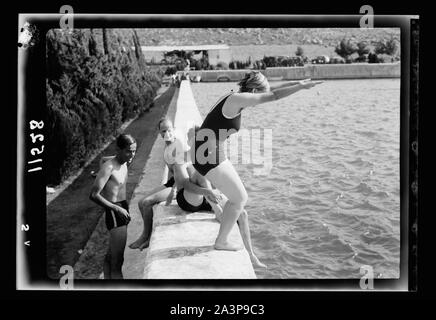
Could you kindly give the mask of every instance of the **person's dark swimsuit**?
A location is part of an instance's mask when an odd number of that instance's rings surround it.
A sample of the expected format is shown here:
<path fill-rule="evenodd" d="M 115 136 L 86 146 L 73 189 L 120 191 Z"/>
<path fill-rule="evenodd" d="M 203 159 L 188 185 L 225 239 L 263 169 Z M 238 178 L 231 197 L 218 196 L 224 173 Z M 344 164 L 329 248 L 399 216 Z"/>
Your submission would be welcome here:
<path fill-rule="evenodd" d="M 240 112 L 235 118 L 227 118 L 223 115 L 222 110 L 224 104 L 227 99 L 232 93 L 231 93 L 220 100 L 217 104 L 208 114 L 204 120 L 202 125 L 196 133 L 195 146 L 195 158 L 193 162 L 193 166 L 200 174 L 204 176 L 212 169 L 216 167 L 226 159 L 224 151 L 225 146 L 224 142 L 230 135 L 239 131 L 241 123 L 241 116 Z M 198 136 L 198 132 L 202 129 L 207 129 L 212 130 L 215 135 L 216 139 L 208 140 L 208 134 L 205 138 Z"/>
<path fill-rule="evenodd" d="M 185 198 L 183 193 L 184 189 L 182 187 L 177 193 L 176 199 L 178 204 L 181 209 L 189 212 L 208 211 L 212 211 L 212 207 L 211 206 L 203 196 L 203 201 L 200 205 L 196 206 L 191 205 Z"/>
<path fill-rule="evenodd" d="M 126 225 L 130 222 L 131 218 L 130 217 L 126 217 L 123 215 L 110 209 L 106 208 L 105 210 L 106 214 L 106 225 L 108 230 Z M 129 209 L 128 204 L 126 200 L 124 200 L 119 202 L 113 203 L 123 208 L 129 212 Z"/>
<path fill-rule="evenodd" d="M 175 185 L 175 181 L 174 177 L 172 177 L 163 185 L 168 188 L 171 187 L 173 187 L 174 183 Z"/>

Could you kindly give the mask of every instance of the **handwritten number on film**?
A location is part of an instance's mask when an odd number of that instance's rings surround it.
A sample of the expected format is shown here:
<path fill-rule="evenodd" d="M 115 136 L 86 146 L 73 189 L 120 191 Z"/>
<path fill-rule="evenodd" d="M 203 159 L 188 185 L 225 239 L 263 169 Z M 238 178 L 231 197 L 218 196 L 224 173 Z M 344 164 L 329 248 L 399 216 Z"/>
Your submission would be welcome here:
<path fill-rule="evenodd" d="M 29 231 L 30 228 L 28 224 L 22 224 L 21 226 L 21 230 L 22 232 L 26 232 Z M 30 241 L 26 241 L 23 243 L 27 246 L 30 246 Z"/>
<path fill-rule="evenodd" d="M 42 170 L 42 166 L 38 163 L 42 163 L 42 158 L 38 158 L 27 162 L 30 165 L 35 167 L 28 169 L 28 172 L 33 172 L 37 171 Z M 36 131 L 31 133 L 30 136 L 32 140 L 32 144 L 36 144 L 37 144 L 44 141 L 44 136 Z M 31 120 L 29 123 L 31 131 L 32 130 L 40 130 L 42 129 L 44 125 L 43 121 L 39 121 Z M 36 146 L 30 150 L 31 155 L 35 157 L 36 157 L 44 152 L 44 145 L 38 146 L 34 145 Z"/>

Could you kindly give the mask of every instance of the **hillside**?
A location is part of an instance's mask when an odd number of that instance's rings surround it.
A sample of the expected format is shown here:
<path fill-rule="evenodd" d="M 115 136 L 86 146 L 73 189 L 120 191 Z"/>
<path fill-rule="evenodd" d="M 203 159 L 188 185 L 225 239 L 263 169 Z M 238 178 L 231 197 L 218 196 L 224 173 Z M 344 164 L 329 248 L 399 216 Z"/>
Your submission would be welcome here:
<path fill-rule="evenodd" d="M 231 60 L 245 60 L 249 57 L 253 60 L 259 60 L 265 56 L 277 56 L 281 55 L 294 56 L 298 46 L 302 47 L 305 55 L 311 58 L 322 55 L 336 57 L 335 46 L 344 38 L 348 38 L 357 42 L 366 41 L 372 48 L 376 42 L 393 38 L 400 40 L 400 28 L 380 28 L 372 29 L 350 28 L 220 28 L 151 28 L 147 29 L 136 29 L 141 46 L 180 45 L 225 44 L 230 46 Z M 116 38 L 121 35 L 123 39 L 128 39 L 133 46 L 132 37 L 133 29 L 112 29 L 107 31 L 110 36 L 110 43 L 115 46 L 119 43 Z M 158 61 L 162 59 L 162 53 L 144 53 L 147 61 L 154 59 Z M 101 30 L 95 28 L 96 41 L 101 45 Z"/>
<path fill-rule="evenodd" d="M 306 56 L 312 58 L 322 55 L 336 57 L 335 46 L 344 38 L 349 38 L 357 42 L 366 41 L 371 48 L 376 42 L 393 38 L 400 40 L 400 28 L 392 28 L 363 29 L 359 28 L 220 28 L 156 28 L 152 29 L 136 29 L 142 46 L 177 45 L 224 44 L 230 45 L 231 60 L 245 60 L 249 58 L 256 60 L 261 59 L 265 56 L 277 56 L 281 55 L 294 56 L 298 46 L 302 47 Z M 155 59 L 159 60 L 163 57 L 158 54 L 152 53 L 144 53 L 147 60 Z"/>
<path fill-rule="evenodd" d="M 321 45 L 327 47 L 335 46 L 339 41 L 345 37 L 354 39 L 357 41 L 368 41 L 368 43 L 372 43 L 382 40 L 389 39 L 392 37 L 400 39 L 400 28 L 382 28 L 372 29 L 350 28 L 220 28 L 158 28 L 153 29 L 136 29 L 142 45 L 182 45 L 213 44 L 224 43 L 230 45 L 310 45 L 308 44 Z"/>

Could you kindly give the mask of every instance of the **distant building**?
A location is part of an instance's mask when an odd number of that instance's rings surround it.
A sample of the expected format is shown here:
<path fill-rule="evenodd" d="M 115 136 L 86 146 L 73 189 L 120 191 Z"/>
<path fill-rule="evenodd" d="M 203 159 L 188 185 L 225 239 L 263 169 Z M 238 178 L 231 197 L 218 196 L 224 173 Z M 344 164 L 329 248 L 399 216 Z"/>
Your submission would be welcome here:
<path fill-rule="evenodd" d="M 228 45 L 222 44 L 218 45 L 203 45 L 169 46 L 142 46 L 141 48 L 146 60 L 151 60 L 160 61 L 163 57 L 165 52 L 177 51 L 184 51 L 186 52 L 191 51 L 197 54 L 200 52 L 204 55 L 208 55 L 208 60 L 211 65 L 215 65 L 220 62 L 230 63 L 231 59 L 230 49 Z"/>

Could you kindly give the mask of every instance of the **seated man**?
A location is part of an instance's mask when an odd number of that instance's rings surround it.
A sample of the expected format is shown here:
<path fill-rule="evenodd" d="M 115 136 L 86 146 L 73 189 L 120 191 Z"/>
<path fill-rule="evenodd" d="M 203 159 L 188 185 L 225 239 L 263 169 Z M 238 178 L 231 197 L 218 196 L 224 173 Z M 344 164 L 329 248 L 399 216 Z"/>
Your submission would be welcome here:
<path fill-rule="evenodd" d="M 165 184 L 157 187 L 151 191 L 138 202 L 138 206 L 142 215 L 144 227 L 142 233 L 138 239 L 129 245 L 129 248 L 142 250 L 148 247 L 152 228 L 152 221 L 153 213 L 152 209 L 153 205 L 157 204 L 164 201 L 168 204 L 170 204 L 174 197 L 177 188 L 174 177 L 174 160 L 176 152 L 183 153 L 185 149 L 183 142 L 183 138 L 175 130 L 171 121 L 167 118 L 162 118 L 158 124 L 159 133 L 165 142 L 165 148 L 163 157 L 166 165 L 165 169 L 169 178 Z M 217 202 L 217 196 L 212 189 L 203 188 L 203 190 L 195 189 L 195 190 L 213 201 Z M 195 204 L 195 199 L 188 198 Z M 198 193 L 193 196 L 198 198 Z"/>

